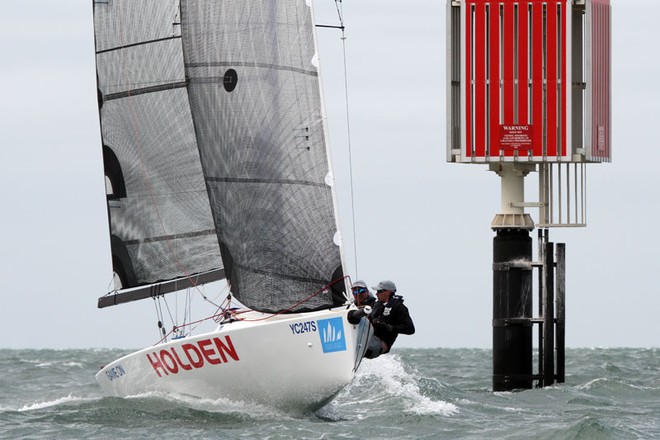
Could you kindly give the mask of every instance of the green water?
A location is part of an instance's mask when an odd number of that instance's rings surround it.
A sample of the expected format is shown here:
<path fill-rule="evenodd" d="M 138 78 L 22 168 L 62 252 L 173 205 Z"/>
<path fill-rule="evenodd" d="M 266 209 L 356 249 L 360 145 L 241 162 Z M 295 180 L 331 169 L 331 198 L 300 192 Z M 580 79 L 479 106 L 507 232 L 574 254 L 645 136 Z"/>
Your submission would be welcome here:
<path fill-rule="evenodd" d="M 0 350 L 0 438 L 61 438 L 254 439 L 491 439 L 641 439 L 660 438 L 660 349 L 572 349 L 567 351 L 567 383 L 553 387 L 513 393 L 494 393 L 490 392 L 491 350 L 465 349 L 397 349 L 393 354 L 363 363 L 354 382 L 326 407 L 314 413 L 288 414 L 271 408 L 235 402 L 168 398 L 164 396 L 149 395 L 126 399 L 105 396 L 92 377 L 99 366 L 125 353 L 119 350 Z"/>

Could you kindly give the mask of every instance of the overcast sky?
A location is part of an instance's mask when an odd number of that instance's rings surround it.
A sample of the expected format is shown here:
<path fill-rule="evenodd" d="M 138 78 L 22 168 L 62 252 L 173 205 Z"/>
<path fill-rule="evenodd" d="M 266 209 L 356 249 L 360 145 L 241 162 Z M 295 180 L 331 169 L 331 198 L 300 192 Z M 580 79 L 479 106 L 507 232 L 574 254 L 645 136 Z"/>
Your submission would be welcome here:
<path fill-rule="evenodd" d="M 371 285 L 384 278 L 395 280 L 417 326 L 417 334 L 398 338 L 398 347 L 491 347 L 492 304 L 492 218 L 499 209 L 499 178 L 482 166 L 447 164 L 445 158 L 445 0 L 344 0 L 356 224 L 357 236 L 353 236 L 340 36 L 337 30 L 320 30 L 321 57 L 347 262 L 353 280 L 363 278 Z M 151 300 L 100 310 L 96 308 L 97 298 L 107 292 L 111 276 L 104 184 L 96 96 L 91 0 L 39 0 L 4 3 L 0 17 L 0 220 L 0 314 L 4 330 L 0 348 L 72 348 L 105 347 L 140 348 L 157 340 L 155 310 Z M 613 346 L 660 346 L 660 289 L 657 276 L 660 272 L 658 221 L 660 144 L 658 138 L 660 91 L 658 54 L 660 3 L 654 0 L 613 0 L 613 163 L 592 165 L 588 170 L 588 228 L 551 230 L 551 240 L 567 244 L 567 346 L 572 347 Z M 319 23 L 337 24 L 333 1 L 316 5 Z M 538 221 L 538 212 L 531 208 L 528 212 Z M 535 173 L 527 178 L 530 186 L 537 177 Z M 353 246 L 357 248 L 357 274 Z"/>

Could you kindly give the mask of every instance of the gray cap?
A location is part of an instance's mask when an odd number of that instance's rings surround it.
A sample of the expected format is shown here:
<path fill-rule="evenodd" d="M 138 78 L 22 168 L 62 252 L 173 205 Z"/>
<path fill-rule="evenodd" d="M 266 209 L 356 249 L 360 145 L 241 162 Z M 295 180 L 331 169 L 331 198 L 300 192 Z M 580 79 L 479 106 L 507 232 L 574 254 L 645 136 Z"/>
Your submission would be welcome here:
<path fill-rule="evenodd" d="M 354 282 L 351 288 L 362 287 L 368 290 L 368 287 L 366 283 L 362 280 L 357 280 L 359 281 Z"/>
<path fill-rule="evenodd" d="M 396 286 L 394 282 L 390 280 L 384 280 L 379 282 L 377 286 L 371 288 L 377 291 L 380 290 L 389 290 L 393 292 L 396 292 Z"/>

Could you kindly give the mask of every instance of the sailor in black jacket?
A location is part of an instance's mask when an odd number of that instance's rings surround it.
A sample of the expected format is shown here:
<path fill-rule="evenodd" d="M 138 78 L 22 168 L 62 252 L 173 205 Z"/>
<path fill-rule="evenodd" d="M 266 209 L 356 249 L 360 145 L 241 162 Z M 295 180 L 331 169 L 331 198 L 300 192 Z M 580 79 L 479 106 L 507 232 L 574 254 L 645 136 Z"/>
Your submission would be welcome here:
<path fill-rule="evenodd" d="M 372 288 L 376 291 L 377 301 L 374 305 L 372 312 L 369 318 L 374 329 L 374 334 L 369 342 L 365 357 L 370 358 L 374 358 L 389 351 L 400 333 L 410 335 L 414 334 L 415 330 L 414 325 L 403 299 L 400 295 L 395 295 L 396 289 L 396 284 L 389 280 L 385 280 L 380 282 L 377 286 Z"/>
<path fill-rule="evenodd" d="M 369 306 L 373 308 L 376 299 L 370 292 L 365 281 L 360 280 L 353 283 L 352 288 L 352 292 L 354 296 L 355 301 L 359 307 Z"/>

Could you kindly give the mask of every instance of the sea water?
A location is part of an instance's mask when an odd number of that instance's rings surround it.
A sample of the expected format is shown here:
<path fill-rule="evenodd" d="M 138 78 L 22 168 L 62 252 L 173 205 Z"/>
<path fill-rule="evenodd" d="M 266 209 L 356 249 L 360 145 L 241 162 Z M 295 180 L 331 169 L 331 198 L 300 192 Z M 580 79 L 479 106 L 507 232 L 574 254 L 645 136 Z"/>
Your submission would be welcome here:
<path fill-rule="evenodd" d="M 491 392 L 491 351 L 483 349 L 395 349 L 391 354 L 363 362 L 354 381 L 329 404 L 316 412 L 293 414 L 267 407 L 229 401 L 176 398 L 153 394 L 124 399 L 106 396 L 93 379 L 100 366 L 129 351 L 116 350 L 0 350 L 0 438 L 23 439 L 81 438 L 108 439 L 128 438 L 169 439 L 465 439 L 643 439 L 660 438 L 660 349 L 567 349 L 566 382 L 552 387 L 516 392 Z"/>

